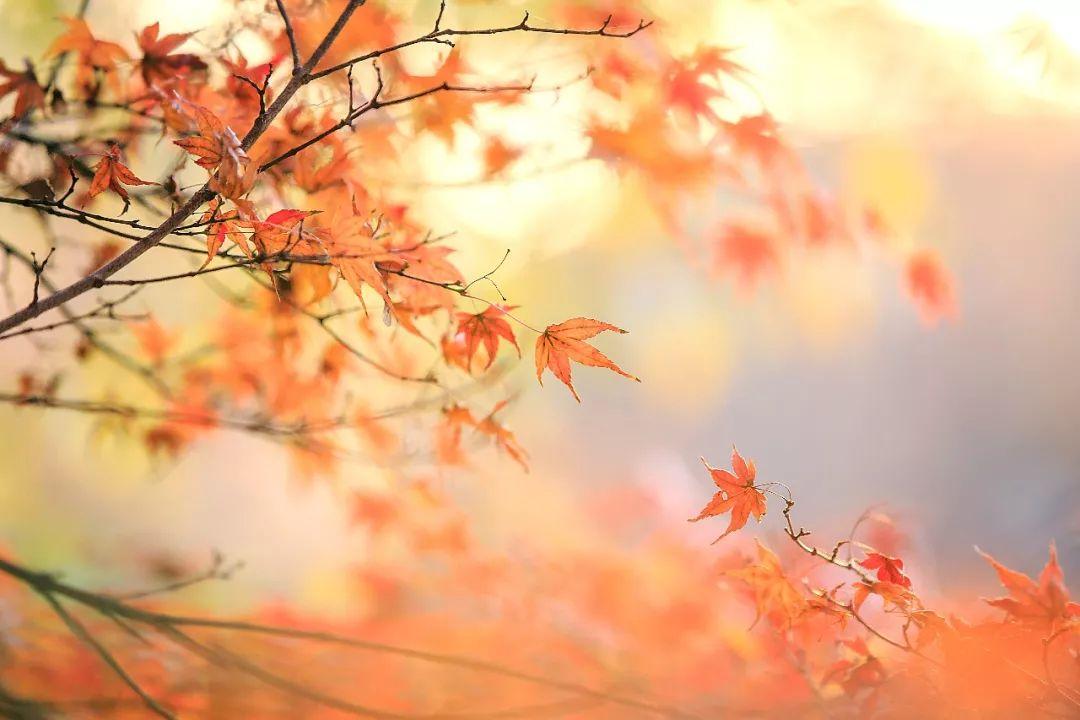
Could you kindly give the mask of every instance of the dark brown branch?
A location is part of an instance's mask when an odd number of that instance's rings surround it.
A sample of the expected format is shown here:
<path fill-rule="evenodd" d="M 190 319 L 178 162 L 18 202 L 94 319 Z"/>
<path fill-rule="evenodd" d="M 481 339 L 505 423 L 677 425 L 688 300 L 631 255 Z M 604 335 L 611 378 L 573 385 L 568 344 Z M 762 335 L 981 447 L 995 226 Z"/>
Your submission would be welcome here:
<path fill-rule="evenodd" d="M 152 589 L 126 593 L 115 596 L 119 599 L 129 601 L 179 591 L 195 585 L 214 580 L 227 580 L 245 565 L 242 560 L 226 565 L 224 556 L 219 552 L 215 550 L 212 555 L 210 566 L 202 572 Z"/>
<path fill-rule="evenodd" d="M 636 27 L 623 31 L 614 31 L 609 29 L 613 17 L 608 16 L 599 28 L 585 29 L 546 27 L 530 25 L 528 11 L 519 23 L 512 25 L 495 28 L 469 29 L 439 28 L 445 9 L 445 3 L 441 3 L 433 30 L 426 34 L 379 50 L 369 52 L 312 74 L 309 81 L 315 80 L 363 62 L 418 44 L 432 42 L 450 43 L 449 38 L 466 36 L 495 35 L 517 32 L 574 36 L 587 36 L 617 38 L 630 38 L 652 25 L 651 21 L 640 21 Z"/>
<path fill-rule="evenodd" d="M 31 251 L 31 268 L 34 274 L 34 279 L 32 297 L 30 304 L 32 306 L 38 303 L 41 279 L 49 261 L 52 257 L 55 251 L 55 247 L 51 247 L 44 260 L 39 265 L 35 254 Z"/>
<path fill-rule="evenodd" d="M 121 315 L 116 312 L 117 307 L 131 298 L 138 292 L 140 288 L 136 288 L 116 300 L 102 302 L 93 309 L 84 313 L 68 317 L 63 320 L 38 326 L 22 328 L 0 336 L 0 341 L 31 334 L 46 332 L 69 326 L 76 326 L 84 321 L 91 320 L 134 321 L 145 319 L 146 314 L 130 315 Z"/>
<path fill-rule="evenodd" d="M 503 92 L 528 92 L 557 91 L 564 88 L 568 84 L 562 84 L 538 89 L 534 83 L 498 86 L 468 86 L 454 85 L 446 82 L 418 91 L 386 100 L 379 99 L 383 86 L 380 75 L 376 91 L 370 101 L 359 107 L 353 107 L 350 99 L 350 106 L 344 117 L 333 125 L 305 141 L 284 152 L 260 166 L 259 172 L 263 172 L 309 147 L 347 127 L 351 127 L 357 120 L 371 111 L 403 104 L 440 92 L 487 94 Z M 586 73 L 574 80 L 577 81 L 587 77 Z"/>
<path fill-rule="evenodd" d="M 275 0 L 278 11 L 282 19 L 290 49 L 293 65 L 292 72 L 294 75 L 302 70 L 300 57 L 295 32 L 287 11 L 282 0 Z"/>

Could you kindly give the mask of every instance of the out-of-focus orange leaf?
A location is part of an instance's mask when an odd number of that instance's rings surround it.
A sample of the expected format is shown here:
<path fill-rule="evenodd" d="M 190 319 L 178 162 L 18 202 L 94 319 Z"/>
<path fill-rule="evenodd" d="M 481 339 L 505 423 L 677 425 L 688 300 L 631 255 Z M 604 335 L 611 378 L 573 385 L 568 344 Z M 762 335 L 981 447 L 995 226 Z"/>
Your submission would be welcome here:
<path fill-rule="evenodd" d="M 490 178 L 498 175 L 522 156 L 523 152 L 522 148 L 510 145 L 500 138 L 496 137 L 488 139 L 483 149 L 484 176 Z"/>
<path fill-rule="evenodd" d="M 1048 560 L 1036 581 L 1024 574 L 1006 567 L 989 554 L 979 551 L 995 570 L 1002 584 L 1009 593 L 1007 597 L 985 600 L 988 604 L 1003 610 L 1011 617 L 1019 622 L 1039 625 L 1054 626 L 1071 620 L 1080 619 L 1080 603 L 1071 602 L 1062 571 L 1057 559 L 1056 546 L 1051 542 Z"/>
<path fill-rule="evenodd" d="M 194 72 L 205 72 L 208 66 L 196 55 L 188 53 L 173 54 L 173 52 L 186 42 L 194 33 L 176 33 L 159 37 L 160 27 L 156 22 L 142 29 L 137 38 L 139 47 L 144 54 L 139 64 L 141 74 L 147 85 L 167 85 Z"/>
<path fill-rule="evenodd" d="M 94 70 L 108 72 L 115 71 L 117 63 L 129 59 L 128 53 L 117 43 L 96 39 L 85 20 L 77 17 L 62 17 L 61 19 L 67 26 L 67 31 L 55 39 L 46 52 L 46 56 L 52 57 L 69 52 L 75 53 L 78 57 L 81 80 L 86 80 Z"/>
<path fill-rule="evenodd" d="M 168 330 L 161 325 L 156 319 L 152 317 L 142 321 L 131 323 L 130 328 L 138 343 L 141 351 L 153 364 L 160 365 L 177 344 L 179 339 L 177 333 Z"/>
<path fill-rule="evenodd" d="M 774 553 L 756 540 L 757 549 L 757 562 L 735 570 L 727 571 L 725 575 L 738 579 L 748 584 L 753 592 L 755 600 L 756 614 L 754 624 L 763 616 L 776 628 L 788 627 L 806 608 L 806 600 L 785 575 L 779 559 Z"/>
<path fill-rule="evenodd" d="M 45 107 L 45 94 L 38 81 L 32 66 L 28 62 L 25 70 L 19 71 L 10 68 L 0 59 L 0 99 L 10 94 L 15 94 L 15 101 L 12 118 L 20 119 L 34 109 Z"/>
<path fill-rule="evenodd" d="M 930 250 L 921 250 L 914 253 L 907 259 L 904 274 L 906 288 L 916 305 L 924 322 L 929 325 L 936 324 L 939 320 L 955 318 L 957 314 L 953 277 L 936 253 Z"/>
<path fill-rule="evenodd" d="M 733 272 L 742 288 L 751 290 L 764 274 L 777 270 L 779 263 L 779 255 L 777 245 L 777 239 L 774 234 L 740 221 L 729 221 L 720 228 L 714 240 L 714 269 L 716 273 Z"/>

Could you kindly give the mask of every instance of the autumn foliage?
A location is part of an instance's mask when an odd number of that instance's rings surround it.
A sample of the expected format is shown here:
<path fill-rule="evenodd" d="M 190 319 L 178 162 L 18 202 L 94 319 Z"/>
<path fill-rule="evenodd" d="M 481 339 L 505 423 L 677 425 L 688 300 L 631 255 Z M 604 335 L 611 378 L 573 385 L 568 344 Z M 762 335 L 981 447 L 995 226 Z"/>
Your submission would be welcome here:
<path fill-rule="evenodd" d="M 901 545 L 859 534 L 886 516 L 864 516 L 849 537 L 821 546 L 794 520 L 795 498 L 814 490 L 788 486 L 733 448 L 728 469 L 704 465 L 716 492 L 691 521 L 719 530 L 712 546 L 634 506 L 632 497 L 597 495 L 597 548 L 519 548 L 520 556 L 487 549 L 444 474 L 483 466 L 529 472 L 530 439 L 511 430 L 517 393 L 548 392 L 588 413 L 573 383 L 585 372 L 607 379 L 610 392 L 637 392 L 630 351 L 634 317 L 610 317 L 599 307 L 519 302 L 503 276 L 510 251 L 496 253 L 479 271 L 462 260 L 469 239 L 440 224 L 401 180 L 404 170 L 435 156 L 471 167 L 460 183 L 499 183 L 546 170 L 544 154 L 505 130 L 511 118 L 570 96 L 566 163 L 595 163 L 618 182 L 648 188 L 646 212 L 691 276 L 752 295 L 819 250 L 883 252 L 925 325 L 959 318 L 955 281 L 938 252 L 920 246 L 893 253 L 877 208 L 852 205 L 816 183 L 770 110 L 744 104 L 756 78 L 733 47 L 678 48 L 646 2 L 542 2 L 529 13 L 465 1 L 419 3 L 410 15 L 392 2 L 276 0 L 235 5 L 223 40 L 205 32 L 168 33 L 156 22 L 127 37 L 74 12 L 38 58 L 0 61 L 0 203 L 33 220 L 36 233 L 0 234 L 6 292 L 15 300 L 0 324 L 0 342 L 23 353 L 0 398 L 21 413 L 72 413 L 92 418 L 101 433 L 130 444 L 155 468 L 179 462 L 203 442 L 234 432 L 284 448 L 303 487 L 325 481 L 367 545 L 348 590 L 364 610 L 332 619 L 269 599 L 241 617 L 214 614 L 178 594 L 188 586 L 230 579 L 239 568 L 219 555 L 202 571 L 188 558 L 144 559 L 157 587 L 124 594 L 23 563 L 18 543 L 0 534 L 0 715 L 8 717 L 405 718 L 826 717 L 1070 717 L 1080 709 L 1080 607 L 1071 598 L 1054 549 L 1037 579 L 986 557 L 1006 593 L 981 605 L 924 593 Z M 539 71 L 519 58 L 498 64 L 485 44 L 507 40 L 561 61 Z M 393 478 L 383 485 L 342 482 L 358 459 Z M 739 544 L 751 521 L 783 531 L 783 543 Z M 739 209 L 717 209 L 710 196 L 720 188 L 741 198 Z M 519 362 L 529 373 L 528 387 L 511 388 L 503 378 Z M 649 526 L 648 538 L 632 544 L 623 523 Z M 97 361 L 111 368 L 104 380 L 85 370 Z"/>

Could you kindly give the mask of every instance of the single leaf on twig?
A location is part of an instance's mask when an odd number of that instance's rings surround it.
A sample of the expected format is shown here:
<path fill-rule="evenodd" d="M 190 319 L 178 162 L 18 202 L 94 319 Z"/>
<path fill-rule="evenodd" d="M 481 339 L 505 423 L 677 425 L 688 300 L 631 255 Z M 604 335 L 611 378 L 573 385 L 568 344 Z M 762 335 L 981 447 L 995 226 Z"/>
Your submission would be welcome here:
<path fill-rule="evenodd" d="M 575 399 L 581 401 L 572 383 L 570 360 L 589 366 L 605 368 L 631 379 L 640 382 L 639 378 L 624 371 L 601 352 L 584 341 L 604 331 L 612 331 L 625 335 L 627 331 L 605 322 L 582 317 L 577 317 L 558 324 L 548 326 L 536 342 L 535 360 L 537 377 L 541 384 L 543 371 L 548 369 L 569 388 Z"/>

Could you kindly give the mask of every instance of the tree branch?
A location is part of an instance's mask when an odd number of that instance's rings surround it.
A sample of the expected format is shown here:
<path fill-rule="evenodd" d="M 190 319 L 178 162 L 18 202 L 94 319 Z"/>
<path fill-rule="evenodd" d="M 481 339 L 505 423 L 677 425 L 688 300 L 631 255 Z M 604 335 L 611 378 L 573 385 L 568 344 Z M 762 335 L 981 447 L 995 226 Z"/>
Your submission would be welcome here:
<path fill-rule="evenodd" d="M 7 332 L 51 309 L 58 307 L 94 288 L 101 287 L 104 281 L 134 261 L 159 243 L 200 207 L 214 196 L 208 181 L 163 223 L 115 258 L 93 272 L 33 305 L 0 320 L 0 335 Z M 364 4 L 365 0 L 350 0 L 319 46 L 304 65 L 301 73 L 295 73 L 280 94 L 264 113 L 260 113 L 241 142 L 241 146 L 245 151 L 250 149 L 256 141 L 270 126 L 296 92 L 305 84 L 305 80 L 344 28 L 348 20 L 357 9 Z"/>

